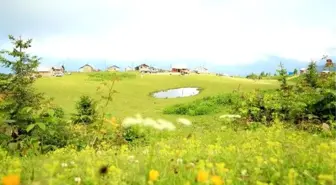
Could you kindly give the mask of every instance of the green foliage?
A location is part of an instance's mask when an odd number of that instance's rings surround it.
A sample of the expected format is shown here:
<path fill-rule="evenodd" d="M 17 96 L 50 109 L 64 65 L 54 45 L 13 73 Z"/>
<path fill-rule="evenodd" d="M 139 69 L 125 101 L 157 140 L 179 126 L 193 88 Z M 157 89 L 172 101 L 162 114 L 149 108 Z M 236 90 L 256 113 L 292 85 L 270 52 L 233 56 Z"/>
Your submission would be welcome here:
<path fill-rule="evenodd" d="M 257 74 L 252 73 L 248 75 L 247 74 L 246 78 L 255 80 L 260 78 L 259 77 Z"/>
<path fill-rule="evenodd" d="M 27 107 L 31 107 L 35 108 L 39 106 L 42 99 L 42 94 L 36 93 L 32 86 L 35 80 L 34 76 L 35 74 L 35 70 L 39 64 L 39 58 L 35 56 L 28 55 L 25 51 L 31 47 L 32 40 L 30 39 L 26 41 L 22 40 L 21 38 L 17 39 L 12 36 L 9 36 L 9 39 L 15 47 L 11 50 L 2 50 L 0 53 L 0 65 L 10 69 L 12 73 L 10 74 L 1 74 L 0 92 L 5 95 L 5 103 L 0 105 L 0 111 L 8 116 L 8 119 L 20 120 L 19 113 L 23 108 Z"/>
<path fill-rule="evenodd" d="M 9 36 L 10 40 L 15 47 L 11 50 L 2 50 L 0 53 L 0 64 L 4 67 L 11 69 L 11 74 L 0 74 L 0 88 L 2 96 L 2 101 L 0 101 L 0 117 L 3 119 L 0 124 L 0 129 L 4 131 L 0 133 L 0 145 L 12 152 L 19 153 L 25 155 L 30 152 L 35 154 L 52 150 L 56 148 L 65 146 L 67 141 L 67 131 L 61 118 L 65 115 L 62 109 L 51 104 L 51 101 L 44 98 L 43 94 L 37 93 L 33 87 L 35 80 L 35 71 L 39 63 L 39 58 L 35 56 L 31 56 L 25 52 L 31 47 L 32 39 L 26 41 Z"/>
<path fill-rule="evenodd" d="M 148 141 L 149 131 L 150 130 L 145 128 L 145 127 L 137 125 L 135 125 L 130 127 L 124 128 L 123 127 L 122 134 L 123 138 L 129 143 L 144 143 Z"/>
<path fill-rule="evenodd" d="M 316 62 L 313 61 L 308 65 L 307 72 L 304 76 L 305 76 L 305 81 L 310 87 L 315 88 L 317 87 L 318 79 L 318 75 Z"/>
<path fill-rule="evenodd" d="M 74 115 L 73 113 L 72 119 L 73 123 L 77 123 L 90 124 L 96 121 L 98 116 L 96 110 L 96 103 L 91 97 L 83 95 L 84 96 L 81 96 L 79 101 L 76 104 L 76 111 L 77 111 Z"/>
<path fill-rule="evenodd" d="M 223 109 L 229 105 L 235 105 L 239 99 L 238 95 L 237 93 L 234 93 L 230 94 L 224 94 L 212 97 L 206 97 L 192 102 L 187 104 L 180 104 L 168 107 L 164 109 L 164 113 L 167 114 L 190 115 L 191 116 L 205 115 L 218 112 L 219 111 Z"/>
<path fill-rule="evenodd" d="M 293 72 L 295 76 L 296 75 L 298 74 L 298 70 L 295 68 Z"/>
<path fill-rule="evenodd" d="M 287 81 L 288 76 L 287 71 L 284 67 L 282 63 L 280 63 L 279 68 L 277 71 L 279 75 L 279 79 L 278 80 L 281 84 L 281 90 L 286 91 L 287 91 L 289 87 Z"/>

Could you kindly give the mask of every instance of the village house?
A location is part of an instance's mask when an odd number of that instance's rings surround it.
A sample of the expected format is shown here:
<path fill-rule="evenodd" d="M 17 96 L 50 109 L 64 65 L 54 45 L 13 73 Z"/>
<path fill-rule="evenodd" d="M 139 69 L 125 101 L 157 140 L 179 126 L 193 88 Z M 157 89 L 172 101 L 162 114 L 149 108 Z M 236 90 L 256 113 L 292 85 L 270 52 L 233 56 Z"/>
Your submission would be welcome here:
<path fill-rule="evenodd" d="M 91 65 L 87 64 L 85 64 L 85 65 L 79 68 L 79 72 L 94 72 L 95 70 Z"/>
<path fill-rule="evenodd" d="M 141 72 L 148 72 L 151 70 L 149 68 L 150 66 L 146 64 L 142 64 L 140 65 L 135 67 L 135 70 Z"/>
<path fill-rule="evenodd" d="M 188 74 L 189 70 L 186 65 L 172 65 L 171 70 L 171 72 L 179 72 L 177 73 L 187 72 Z"/>
<path fill-rule="evenodd" d="M 46 76 L 52 76 L 53 74 L 52 68 L 48 67 L 39 66 L 36 71 L 37 71 L 38 74 L 45 77 Z"/>
<path fill-rule="evenodd" d="M 116 71 L 120 71 L 120 68 L 118 66 L 114 65 L 109 67 L 108 66 L 107 71 L 115 72 Z"/>
<path fill-rule="evenodd" d="M 203 67 L 198 67 L 194 69 L 194 72 L 200 74 L 208 74 L 209 72 L 207 68 Z"/>
<path fill-rule="evenodd" d="M 64 74 L 64 67 L 63 66 L 59 67 L 58 66 L 56 67 L 51 67 L 52 72 L 52 76 L 63 76 Z"/>
<path fill-rule="evenodd" d="M 301 68 L 300 70 L 300 74 L 305 74 L 307 71 L 307 69 L 305 68 Z"/>

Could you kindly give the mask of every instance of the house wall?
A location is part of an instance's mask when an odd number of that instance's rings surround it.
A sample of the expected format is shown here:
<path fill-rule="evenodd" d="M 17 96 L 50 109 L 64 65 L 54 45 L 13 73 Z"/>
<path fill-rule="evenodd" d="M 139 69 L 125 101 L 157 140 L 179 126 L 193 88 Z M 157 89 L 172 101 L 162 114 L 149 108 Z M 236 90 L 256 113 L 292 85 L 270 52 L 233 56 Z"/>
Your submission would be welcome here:
<path fill-rule="evenodd" d="M 119 71 L 119 68 L 111 67 L 112 68 L 108 68 L 107 71 L 112 71 L 110 72 L 115 71 Z"/>
<path fill-rule="evenodd" d="M 188 69 L 172 68 L 172 70 L 170 71 L 175 72 L 188 71 Z"/>
<path fill-rule="evenodd" d="M 85 66 L 78 71 L 83 72 L 92 72 L 93 70 L 93 68 L 89 66 Z"/>

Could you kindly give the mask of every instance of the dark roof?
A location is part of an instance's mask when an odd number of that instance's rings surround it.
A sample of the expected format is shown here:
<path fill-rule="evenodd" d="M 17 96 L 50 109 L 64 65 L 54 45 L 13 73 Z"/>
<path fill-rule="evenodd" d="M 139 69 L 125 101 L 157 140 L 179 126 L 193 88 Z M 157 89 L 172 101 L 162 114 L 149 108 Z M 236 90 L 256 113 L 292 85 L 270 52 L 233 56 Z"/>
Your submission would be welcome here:
<path fill-rule="evenodd" d="M 145 64 L 140 64 L 142 65 L 138 65 L 137 67 L 144 66 L 149 67 L 149 65 Z"/>
<path fill-rule="evenodd" d="M 114 65 L 110 66 L 107 68 L 120 68 L 118 66 Z"/>
<path fill-rule="evenodd" d="M 92 68 L 94 67 L 90 66 L 92 65 L 87 64 L 83 65 L 83 66 L 78 69 L 80 69 L 84 67 L 88 66 Z"/>

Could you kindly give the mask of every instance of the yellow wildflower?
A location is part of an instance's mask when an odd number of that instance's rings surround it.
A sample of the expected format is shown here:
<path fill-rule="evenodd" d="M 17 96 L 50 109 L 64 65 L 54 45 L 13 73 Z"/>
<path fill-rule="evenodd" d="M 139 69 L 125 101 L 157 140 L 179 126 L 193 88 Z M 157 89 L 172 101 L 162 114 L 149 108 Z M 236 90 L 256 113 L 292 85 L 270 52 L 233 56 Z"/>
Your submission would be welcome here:
<path fill-rule="evenodd" d="M 5 185 L 19 185 L 20 183 L 20 177 L 17 175 L 9 175 L 2 178 L 2 184 Z"/>
<path fill-rule="evenodd" d="M 211 178 L 211 182 L 215 185 L 222 185 L 223 183 L 223 181 L 220 176 L 212 176 Z"/>
<path fill-rule="evenodd" d="M 159 172 L 156 170 L 151 170 L 149 173 L 149 180 L 152 181 L 157 181 L 159 176 Z"/>
<path fill-rule="evenodd" d="M 209 173 L 205 171 L 202 170 L 198 172 L 197 179 L 198 182 L 206 182 L 207 181 L 209 177 Z"/>

